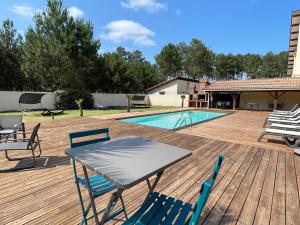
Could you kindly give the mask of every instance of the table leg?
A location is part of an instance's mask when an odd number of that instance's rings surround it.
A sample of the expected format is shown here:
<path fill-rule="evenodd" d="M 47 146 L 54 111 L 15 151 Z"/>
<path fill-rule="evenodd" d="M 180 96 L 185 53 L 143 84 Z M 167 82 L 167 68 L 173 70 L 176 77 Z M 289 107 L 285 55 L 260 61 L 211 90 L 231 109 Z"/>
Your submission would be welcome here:
<path fill-rule="evenodd" d="M 123 189 L 118 188 L 118 190 L 117 191 L 113 193 L 107 206 L 103 216 L 102 217 L 100 224 L 104 224 L 107 217 L 110 212 L 110 210 L 114 203 L 116 203 L 121 196 L 123 191 Z"/>
<path fill-rule="evenodd" d="M 152 185 L 150 183 L 149 179 L 146 180 L 147 182 L 148 187 L 149 191 L 144 201 L 144 203 L 153 192 L 159 181 L 162 176 L 164 171 L 162 171 L 158 173 L 155 180 L 154 181 Z"/>
<path fill-rule="evenodd" d="M 91 205 L 93 212 L 96 225 L 100 225 L 98 217 L 97 209 L 96 208 L 93 195 L 92 196 L 92 191 L 90 186 L 89 179 L 87 172 L 86 167 L 82 165 L 83 170 L 85 179 L 86 181 L 88 191 L 90 199 Z"/>

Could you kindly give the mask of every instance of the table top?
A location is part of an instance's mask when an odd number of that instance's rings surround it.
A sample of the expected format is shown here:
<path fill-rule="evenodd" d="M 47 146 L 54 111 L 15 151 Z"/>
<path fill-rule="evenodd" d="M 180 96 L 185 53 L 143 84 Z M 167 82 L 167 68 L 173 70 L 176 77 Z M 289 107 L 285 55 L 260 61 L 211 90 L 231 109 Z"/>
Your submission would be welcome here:
<path fill-rule="evenodd" d="M 193 153 L 188 150 L 176 147 L 135 136 L 125 136 L 127 137 L 118 138 L 110 141 L 87 145 L 79 147 L 71 148 L 65 150 L 66 154 L 77 161 L 81 162 L 83 165 L 92 170 L 97 174 L 111 181 L 120 188 L 125 189 L 129 188 L 135 185 L 153 175 L 158 173 L 189 156 Z"/>

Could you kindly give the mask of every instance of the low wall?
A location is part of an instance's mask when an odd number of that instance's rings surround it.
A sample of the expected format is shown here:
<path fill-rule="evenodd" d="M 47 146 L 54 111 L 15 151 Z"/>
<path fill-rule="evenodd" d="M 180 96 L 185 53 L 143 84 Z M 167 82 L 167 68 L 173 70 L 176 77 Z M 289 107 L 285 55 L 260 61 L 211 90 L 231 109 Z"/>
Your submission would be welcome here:
<path fill-rule="evenodd" d="M 95 93 L 91 93 L 95 101 L 95 105 L 123 107 L 127 107 L 127 99 L 126 94 L 115 94 Z M 0 91 L 0 112 L 11 111 L 22 111 L 18 103 L 20 95 L 25 92 L 4 91 Z M 149 95 L 146 97 L 150 105 L 163 106 L 168 106 L 181 107 L 182 100 L 180 95 Z M 42 105 L 47 108 L 51 109 L 55 109 L 55 94 L 52 92 L 46 92 L 45 96 L 42 97 Z M 27 105 L 27 108 L 39 108 L 42 106 L 36 105 L 32 105 L 34 106 Z M 188 94 L 184 101 L 184 106 L 187 107 L 188 105 Z M 42 92 L 34 92 L 37 93 L 44 93 Z"/>
<path fill-rule="evenodd" d="M 10 91 L 0 91 L 0 112 L 11 111 L 21 111 L 21 109 L 18 102 L 19 102 L 20 95 L 25 92 Z M 42 105 L 47 108 L 52 109 L 56 108 L 55 107 L 55 94 L 51 92 L 46 92 L 45 96 L 42 97 Z M 41 106 L 39 105 L 26 105 L 27 110 L 28 109 L 37 108 L 41 108 Z M 34 92 L 37 93 L 43 93 L 41 92 Z"/>

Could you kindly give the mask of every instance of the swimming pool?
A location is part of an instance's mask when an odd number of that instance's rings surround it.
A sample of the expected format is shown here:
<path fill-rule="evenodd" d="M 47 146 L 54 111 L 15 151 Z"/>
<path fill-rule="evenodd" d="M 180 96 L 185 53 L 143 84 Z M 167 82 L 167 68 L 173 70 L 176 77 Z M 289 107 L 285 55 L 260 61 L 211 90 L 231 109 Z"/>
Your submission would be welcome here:
<path fill-rule="evenodd" d="M 191 126 L 192 125 L 200 123 L 220 117 L 224 116 L 228 113 L 217 112 L 213 112 L 199 111 L 188 110 L 188 111 L 173 112 L 154 115 L 144 116 L 129 118 L 121 119 L 121 121 L 136 124 L 149 126 L 158 127 L 171 130 L 176 130 Z"/>

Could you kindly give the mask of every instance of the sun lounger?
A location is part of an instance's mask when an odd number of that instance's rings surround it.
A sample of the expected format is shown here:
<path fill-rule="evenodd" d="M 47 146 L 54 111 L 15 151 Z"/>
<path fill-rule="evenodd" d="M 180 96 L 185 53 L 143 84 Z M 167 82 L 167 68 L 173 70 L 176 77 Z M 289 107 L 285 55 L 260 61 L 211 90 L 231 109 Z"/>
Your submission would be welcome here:
<path fill-rule="evenodd" d="M 273 114 L 273 113 L 268 116 L 270 117 L 275 117 L 290 118 L 294 118 L 299 116 L 300 114 L 300 109 L 296 110 L 296 111 L 289 114 Z"/>
<path fill-rule="evenodd" d="M 295 154 L 299 156 L 300 156 L 300 148 L 295 148 L 294 151 Z"/>
<path fill-rule="evenodd" d="M 269 123 L 279 123 L 288 124 L 295 125 L 299 124 L 300 126 L 300 116 L 296 117 L 298 118 L 282 119 L 284 118 L 271 117 L 267 117 L 263 125 L 263 127 L 267 127 L 265 126 Z"/>
<path fill-rule="evenodd" d="M 289 146 L 294 147 L 296 147 L 300 145 L 300 131 L 292 130 L 279 129 L 271 128 L 266 128 L 262 133 L 258 139 L 257 141 L 259 142 L 265 135 L 271 135 L 282 136 L 283 141 Z"/>
<path fill-rule="evenodd" d="M 290 114 L 294 112 L 299 109 L 300 109 L 299 106 L 299 104 L 297 104 L 289 111 L 275 110 L 271 113 L 278 114 Z"/>
<path fill-rule="evenodd" d="M 290 130 L 299 130 L 300 132 L 300 125 L 283 124 L 277 123 L 273 123 L 269 126 L 272 128 L 280 128 Z"/>

